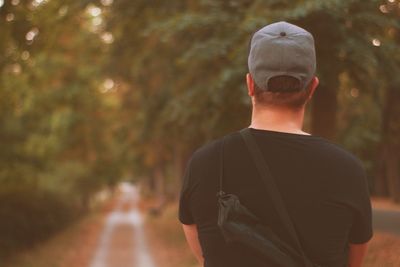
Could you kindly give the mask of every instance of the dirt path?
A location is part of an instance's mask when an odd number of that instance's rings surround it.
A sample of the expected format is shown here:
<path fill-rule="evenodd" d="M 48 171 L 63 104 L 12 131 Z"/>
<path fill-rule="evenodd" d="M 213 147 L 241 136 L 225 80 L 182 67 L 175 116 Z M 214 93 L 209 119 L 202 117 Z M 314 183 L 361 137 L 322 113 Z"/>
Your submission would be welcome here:
<path fill-rule="evenodd" d="M 113 211 L 108 216 L 95 253 L 89 267 L 156 267 L 148 249 L 146 239 L 143 228 L 143 221 L 142 216 L 137 206 L 139 198 L 139 193 L 136 187 L 125 183 L 121 185 L 121 194 Z"/>

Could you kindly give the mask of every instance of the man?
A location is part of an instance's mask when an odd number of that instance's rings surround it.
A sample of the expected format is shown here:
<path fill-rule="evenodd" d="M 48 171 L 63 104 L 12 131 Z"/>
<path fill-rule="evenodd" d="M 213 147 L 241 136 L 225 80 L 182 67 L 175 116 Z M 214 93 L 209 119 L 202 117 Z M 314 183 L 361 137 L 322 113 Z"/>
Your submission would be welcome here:
<path fill-rule="evenodd" d="M 251 40 L 248 62 L 249 72 L 247 79 L 248 93 L 252 101 L 252 115 L 250 129 L 272 173 L 294 225 L 302 246 L 307 256 L 313 263 L 326 267 L 360 267 L 367 248 L 367 242 L 372 238 L 371 207 L 365 171 L 359 159 L 336 144 L 318 136 L 311 135 L 302 130 L 305 106 L 312 96 L 318 85 L 318 79 L 315 75 L 316 64 L 314 42 L 312 35 L 304 29 L 285 22 L 279 22 L 266 26 L 255 33 Z M 206 267 L 261 267 L 270 266 L 255 252 L 241 244 L 226 244 L 217 225 L 218 208 L 216 195 L 219 190 L 219 158 L 222 138 L 210 143 L 197 150 L 193 155 L 186 169 L 180 200 L 179 217 L 189 245 L 199 262 Z M 240 201 L 265 223 L 283 240 L 290 244 L 292 240 L 285 230 L 264 187 L 251 157 L 238 131 L 224 137 L 224 192 L 238 194 Z"/>

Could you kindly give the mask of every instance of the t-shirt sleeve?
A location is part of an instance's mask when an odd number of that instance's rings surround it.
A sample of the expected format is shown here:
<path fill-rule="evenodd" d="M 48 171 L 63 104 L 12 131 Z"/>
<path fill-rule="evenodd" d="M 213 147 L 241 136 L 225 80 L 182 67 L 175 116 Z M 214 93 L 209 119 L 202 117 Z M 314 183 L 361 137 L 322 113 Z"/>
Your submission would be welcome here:
<path fill-rule="evenodd" d="M 355 202 L 356 206 L 354 218 L 349 237 L 349 242 L 353 244 L 360 244 L 365 243 L 371 239 L 373 235 L 372 222 L 372 214 L 370 196 L 368 187 L 368 183 L 366 177 L 364 169 L 361 176 L 359 182 L 359 190 L 355 195 L 356 197 Z"/>
<path fill-rule="evenodd" d="M 189 161 L 186 167 L 183 178 L 183 182 L 180 194 L 179 203 L 179 209 L 178 213 L 179 221 L 183 224 L 189 225 L 195 223 L 190 208 L 190 191 L 191 181 L 190 177 L 191 171 L 191 161 Z"/>

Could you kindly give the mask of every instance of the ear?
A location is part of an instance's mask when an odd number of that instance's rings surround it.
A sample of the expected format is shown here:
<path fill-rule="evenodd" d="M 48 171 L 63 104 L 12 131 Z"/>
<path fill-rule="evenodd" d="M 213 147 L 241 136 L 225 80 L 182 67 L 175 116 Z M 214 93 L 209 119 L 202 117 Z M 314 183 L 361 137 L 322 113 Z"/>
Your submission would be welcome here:
<path fill-rule="evenodd" d="M 248 95 L 250 96 L 254 96 L 254 81 L 250 73 L 247 73 L 246 77 L 246 81 L 248 90 Z"/>
<path fill-rule="evenodd" d="M 308 99 L 309 100 L 311 99 L 315 91 L 319 84 L 319 80 L 317 76 L 314 76 L 311 82 L 310 87 L 311 85 L 310 93 Z"/>

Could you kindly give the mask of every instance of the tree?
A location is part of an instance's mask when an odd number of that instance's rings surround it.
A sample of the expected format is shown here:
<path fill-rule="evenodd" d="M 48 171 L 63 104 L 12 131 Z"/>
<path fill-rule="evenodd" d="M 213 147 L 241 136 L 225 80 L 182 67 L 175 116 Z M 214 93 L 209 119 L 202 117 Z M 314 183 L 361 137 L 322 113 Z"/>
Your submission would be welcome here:
<path fill-rule="evenodd" d="M 381 66 L 386 66 L 378 71 L 378 76 L 384 78 L 384 82 L 380 89 L 384 91 L 383 105 L 381 118 L 382 122 L 381 127 L 381 142 L 379 147 L 377 159 L 378 164 L 376 169 L 375 190 L 377 194 L 381 195 L 390 196 L 395 202 L 400 202 L 400 143 L 398 138 L 400 135 L 400 123 L 398 119 L 400 115 L 400 109 L 398 105 L 400 98 L 400 80 L 397 74 L 400 69 L 400 59 L 397 52 L 400 44 L 400 24 L 398 23 L 384 27 L 386 35 L 382 42 L 382 48 L 377 51 Z M 395 2 L 389 2 L 380 6 L 380 10 L 388 16 L 398 21 L 400 14 L 400 6 Z"/>
<path fill-rule="evenodd" d="M 372 77 L 377 77 L 378 70 L 385 67 L 379 64 L 376 42 L 385 38 L 386 33 L 381 29 L 398 24 L 397 20 L 382 13 L 379 8 L 381 1 L 318 1 L 314 0 L 300 1 L 257 1 L 253 0 L 231 1 L 137 1 L 133 2 L 120 0 L 112 6 L 108 23 L 110 31 L 116 33 L 111 62 L 115 76 L 124 81 L 129 88 L 130 101 L 135 98 L 135 111 L 139 119 L 131 124 L 138 125 L 136 137 L 132 139 L 139 156 L 147 155 L 154 160 L 146 167 L 155 171 L 155 166 L 161 166 L 165 173 L 175 155 L 179 154 L 178 161 L 184 162 L 197 146 L 229 131 L 243 127 L 248 119 L 250 104 L 246 96 L 245 81 L 248 43 L 252 32 L 264 25 L 279 20 L 286 20 L 304 27 L 315 36 L 318 62 L 317 67 L 321 83 L 314 97 L 309 120 L 312 133 L 340 142 L 338 136 L 350 141 L 356 138 L 341 135 L 349 125 L 338 121 L 338 109 L 343 108 L 343 104 L 337 101 L 340 86 L 351 85 L 365 95 L 374 95 L 375 84 L 370 81 Z M 362 153 L 362 145 L 371 141 L 366 135 L 356 147 Z M 372 137 L 377 129 L 367 129 Z M 368 126 L 360 121 L 361 129 Z M 386 58 L 393 63 L 395 58 Z M 175 170 L 178 177 L 181 170 Z M 344 85 L 342 77 L 347 77 Z M 351 131 L 353 135 L 361 132 Z M 361 101 L 356 104 L 365 105 Z"/>
<path fill-rule="evenodd" d="M 106 83 L 107 79 L 102 67 L 108 47 L 103 37 L 103 31 L 97 19 L 101 9 L 87 1 L 6 1 L 0 9 L 1 51 L 0 72 L 0 137 L 2 142 L 0 182 L 3 188 L 18 190 L 23 187 L 33 191 L 49 190 L 61 195 L 67 195 L 71 203 L 79 201 L 84 208 L 93 194 L 106 185 L 114 185 L 121 175 L 123 169 L 118 160 L 121 146 L 116 145 L 115 133 L 118 129 L 113 126 L 117 107 L 110 100 L 114 94 Z"/>

